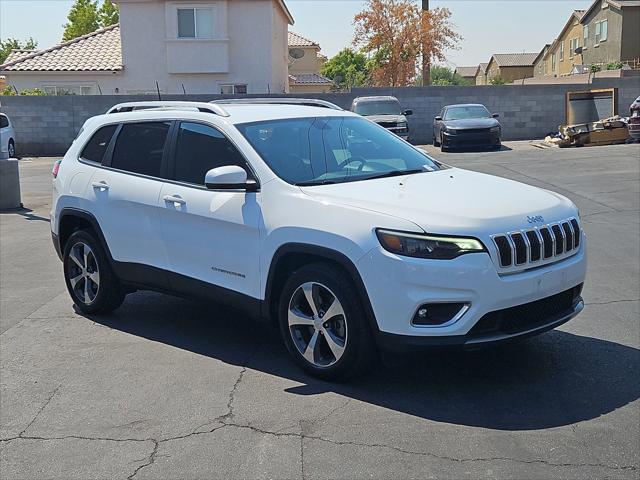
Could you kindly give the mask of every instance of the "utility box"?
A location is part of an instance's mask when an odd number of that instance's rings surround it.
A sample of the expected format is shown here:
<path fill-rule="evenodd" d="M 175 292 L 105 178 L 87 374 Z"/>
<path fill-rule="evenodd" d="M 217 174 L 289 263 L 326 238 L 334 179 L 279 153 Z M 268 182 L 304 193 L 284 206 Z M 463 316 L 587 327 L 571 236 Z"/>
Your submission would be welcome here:
<path fill-rule="evenodd" d="M 21 198 L 18 160 L 14 159 L 5 159 L 0 161 L 0 210 L 19 208 L 22 207 Z"/>

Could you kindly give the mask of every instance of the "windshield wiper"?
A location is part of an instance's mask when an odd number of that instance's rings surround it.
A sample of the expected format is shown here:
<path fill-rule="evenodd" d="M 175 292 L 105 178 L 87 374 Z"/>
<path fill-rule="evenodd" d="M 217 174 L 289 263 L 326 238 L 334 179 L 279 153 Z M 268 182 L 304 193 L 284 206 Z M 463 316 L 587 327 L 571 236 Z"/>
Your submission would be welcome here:
<path fill-rule="evenodd" d="M 396 171 L 388 172 L 378 175 L 369 176 L 361 179 L 364 180 L 376 179 L 393 177 L 421 173 L 426 172 L 429 170 L 419 169 L 412 169 L 414 170 Z"/>
<path fill-rule="evenodd" d="M 317 181 L 313 181 L 299 182 L 294 184 L 297 186 L 309 186 L 326 185 L 333 184 L 337 183 L 335 181 L 325 180 L 318 180 Z"/>

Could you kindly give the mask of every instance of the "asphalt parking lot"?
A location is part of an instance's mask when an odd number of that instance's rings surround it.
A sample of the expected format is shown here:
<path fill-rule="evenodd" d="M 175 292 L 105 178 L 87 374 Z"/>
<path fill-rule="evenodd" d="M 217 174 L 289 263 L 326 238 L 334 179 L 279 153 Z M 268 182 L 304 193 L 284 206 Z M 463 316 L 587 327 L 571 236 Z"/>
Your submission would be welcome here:
<path fill-rule="evenodd" d="M 584 313 L 561 328 L 521 344 L 473 353 L 433 352 L 392 367 L 377 366 L 373 375 L 349 384 L 330 384 L 307 377 L 293 366 L 274 332 L 220 306 L 195 303 L 149 292 L 132 293 L 121 308 L 108 317 L 88 318 L 75 313 L 64 285 L 62 267 L 50 243 L 49 224 L 51 158 L 25 158 L 20 163 L 24 210 L 0 213 L 0 475 L 4 479 L 58 479 L 347 478 L 640 478 L 640 144 L 576 149 L 540 149 L 519 141 L 499 152 L 441 153 L 426 146 L 438 158 L 453 165 L 514 179 L 565 194 L 580 207 L 590 254 Z"/>

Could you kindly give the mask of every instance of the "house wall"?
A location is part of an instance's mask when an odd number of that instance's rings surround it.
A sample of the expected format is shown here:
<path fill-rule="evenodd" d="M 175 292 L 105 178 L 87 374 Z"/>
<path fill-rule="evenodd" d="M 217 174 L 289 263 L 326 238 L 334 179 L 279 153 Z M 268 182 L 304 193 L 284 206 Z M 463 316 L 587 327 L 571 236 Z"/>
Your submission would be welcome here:
<path fill-rule="evenodd" d="M 331 90 L 331 86 L 325 85 L 310 84 L 308 85 L 290 85 L 290 92 L 292 93 L 299 94 L 304 93 L 302 94 L 313 93 L 329 93 Z"/>
<path fill-rule="evenodd" d="M 640 7 L 628 7 L 623 10 L 623 25 L 621 45 L 621 60 L 626 61 L 636 60 L 637 59 L 640 64 Z"/>
<path fill-rule="evenodd" d="M 588 25 L 589 31 L 589 35 L 587 49 L 583 51 L 584 64 L 605 63 L 609 63 L 622 60 L 621 56 L 622 52 L 622 40 L 623 18 L 622 11 L 610 6 L 604 9 L 601 8 L 602 2 L 601 0 L 589 14 L 582 19 L 583 25 Z M 596 47 L 595 40 L 596 23 L 604 19 L 608 19 L 608 37 L 606 41 L 601 42 Z M 628 8 L 623 10 L 627 15 Z"/>
<path fill-rule="evenodd" d="M 487 84 L 490 84 L 491 79 L 498 76 L 505 80 L 508 83 L 525 78 L 533 77 L 533 66 L 517 67 L 499 67 L 496 62 L 492 58 L 487 70 Z"/>
<path fill-rule="evenodd" d="M 305 53 L 304 57 L 297 59 L 291 59 L 291 62 L 289 66 L 289 71 L 291 74 L 302 73 L 319 73 L 319 62 L 317 57 L 318 47 L 294 47 L 297 48 L 301 48 Z"/>
<path fill-rule="evenodd" d="M 556 53 L 557 68 L 554 73 L 559 76 L 570 75 L 574 65 L 583 63 L 582 60 L 581 55 L 575 55 L 571 49 L 571 40 L 578 38 L 578 46 L 583 45 L 583 26 L 575 16 L 572 16 L 572 25 L 564 31 L 555 44 L 550 49 L 551 54 Z M 564 54 L 563 58 L 560 57 L 561 45 L 564 47 Z"/>
<path fill-rule="evenodd" d="M 476 85 L 485 85 L 487 84 L 487 80 L 486 76 L 484 72 L 480 72 L 476 75 L 475 80 Z"/>
<path fill-rule="evenodd" d="M 403 107 L 414 111 L 414 115 L 408 117 L 412 142 L 418 144 L 431 143 L 433 119 L 444 105 L 456 103 L 482 103 L 491 111 L 499 114 L 505 140 L 544 138 L 548 132 L 557 130 L 558 126 L 565 123 L 565 92 L 602 88 L 618 87 L 618 109 L 623 115 L 638 95 L 640 77 L 613 79 L 595 79 L 591 85 L 573 84 L 498 86 L 390 88 L 373 89 L 355 89 L 349 93 L 306 94 L 309 98 L 321 98 L 337 104 L 344 108 L 349 108 L 354 97 L 368 95 L 394 95 L 399 99 Z M 144 96 L 74 96 L 42 97 L 10 96 L 1 98 L 0 111 L 9 115 L 16 130 L 18 153 L 22 155 L 62 155 L 74 139 L 85 120 L 91 116 L 102 113 L 118 102 L 150 99 Z M 167 100 L 191 100 L 208 101 L 222 96 L 207 95 L 167 96 Z"/>

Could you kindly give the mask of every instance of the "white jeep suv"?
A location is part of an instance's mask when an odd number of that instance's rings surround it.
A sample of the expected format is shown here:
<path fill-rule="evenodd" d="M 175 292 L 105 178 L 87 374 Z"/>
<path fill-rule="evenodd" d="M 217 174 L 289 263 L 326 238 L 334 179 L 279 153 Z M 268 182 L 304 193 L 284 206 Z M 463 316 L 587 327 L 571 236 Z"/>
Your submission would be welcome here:
<path fill-rule="evenodd" d="M 62 260 L 67 288 L 78 309 L 89 314 L 107 313 L 120 306 L 128 291 L 147 289 L 231 303 L 243 311 L 277 324 L 288 351 L 300 366 L 317 377 L 336 379 L 364 371 L 378 348 L 402 352 L 424 347 L 450 345 L 472 348 L 538 334 L 563 324 L 584 309 L 581 294 L 586 268 L 585 240 L 576 206 L 562 195 L 516 182 L 443 165 L 375 123 L 322 101 L 281 99 L 215 103 L 177 102 L 142 102 L 116 105 L 106 114 L 89 119 L 61 162 L 54 164 L 54 197 L 50 220 L 54 244 Z"/>

